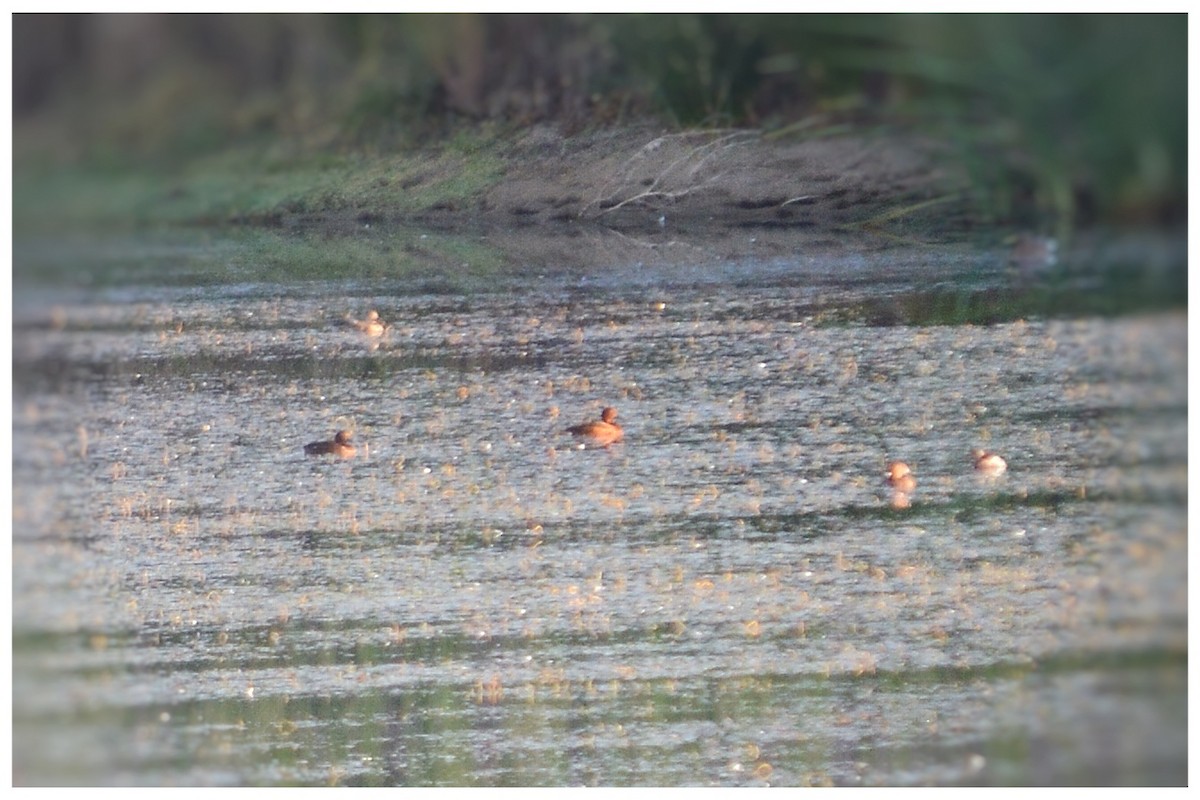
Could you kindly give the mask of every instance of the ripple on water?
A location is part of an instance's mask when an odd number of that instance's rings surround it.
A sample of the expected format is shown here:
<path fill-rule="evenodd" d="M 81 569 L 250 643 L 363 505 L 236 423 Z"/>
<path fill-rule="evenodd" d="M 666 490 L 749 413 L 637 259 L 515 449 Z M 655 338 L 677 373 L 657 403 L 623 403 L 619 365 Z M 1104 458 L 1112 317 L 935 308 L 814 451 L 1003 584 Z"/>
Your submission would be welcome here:
<path fill-rule="evenodd" d="M 1186 697 L 1186 374 L 1182 318 L 1170 316 L 923 327 L 828 324 L 821 315 L 838 292 L 769 283 L 761 287 L 670 287 L 662 309 L 637 292 L 548 290 L 544 294 L 369 298 L 393 329 L 373 343 L 342 323 L 367 307 L 362 297 L 276 288 L 70 305 L 61 326 L 14 336 L 14 674 L 15 780 L 120 783 L 694 784 L 1179 782 L 1186 762 L 1178 748 L 1130 747 L 1117 760 L 1099 732 L 1116 724 L 1184 732 L 1186 718 L 1154 689 Z M 608 449 L 579 449 L 565 427 L 617 405 L 627 441 Z M 302 443 L 351 427 L 363 454 L 350 462 L 304 458 Z M 912 465 L 919 482 L 908 509 L 893 510 L 883 468 L 898 457 Z M 975 476 L 968 453 L 981 445 L 1003 452 L 1010 470 L 995 481 Z"/>

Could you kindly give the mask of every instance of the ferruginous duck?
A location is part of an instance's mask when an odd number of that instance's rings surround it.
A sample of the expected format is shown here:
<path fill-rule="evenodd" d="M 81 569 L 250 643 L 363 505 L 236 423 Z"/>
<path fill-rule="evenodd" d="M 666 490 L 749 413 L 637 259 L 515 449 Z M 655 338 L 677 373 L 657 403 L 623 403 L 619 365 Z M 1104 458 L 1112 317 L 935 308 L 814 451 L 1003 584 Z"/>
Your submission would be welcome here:
<path fill-rule="evenodd" d="M 312 442 L 304 446 L 305 455 L 314 456 L 331 455 L 341 458 L 350 458 L 356 455 L 356 447 L 349 442 L 352 436 L 351 431 L 339 430 L 332 440 Z"/>
<path fill-rule="evenodd" d="M 621 440 L 623 436 L 623 429 L 613 421 L 617 418 L 616 408 L 607 407 L 602 410 L 600 419 L 584 423 L 568 428 L 568 432 L 577 437 L 591 440 L 594 444 L 606 447 Z"/>

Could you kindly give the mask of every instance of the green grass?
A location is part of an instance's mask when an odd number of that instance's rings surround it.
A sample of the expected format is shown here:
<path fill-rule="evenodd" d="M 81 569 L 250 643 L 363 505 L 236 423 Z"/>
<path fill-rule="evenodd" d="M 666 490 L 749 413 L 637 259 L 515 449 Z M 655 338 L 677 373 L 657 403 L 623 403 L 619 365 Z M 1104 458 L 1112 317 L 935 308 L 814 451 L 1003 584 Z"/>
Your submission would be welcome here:
<path fill-rule="evenodd" d="M 138 165 L 111 169 L 83 162 L 68 166 L 34 162 L 18 165 L 14 172 L 14 232 L 17 236 L 55 233 L 66 229 L 88 231 L 136 230 L 169 225 L 217 225 L 240 221 L 271 221 L 292 214 L 373 212 L 403 216 L 438 206 L 466 206 L 504 175 L 504 164 L 486 134 L 461 134 L 448 145 L 385 155 L 356 153 L 312 155 L 272 154 L 259 147 L 243 146 L 182 163 L 171 170 Z"/>
<path fill-rule="evenodd" d="M 14 278 L 18 283 L 93 286 L 146 282 L 205 285 L 233 280 L 283 281 L 423 277 L 435 267 L 442 282 L 470 281 L 487 275 L 505 260 L 474 236 L 422 232 L 394 222 L 432 208 L 466 208 L 504 175 L 504 164 L 487 132 L 465 132 L 440 146 L 384 155 L 353 153 L 302 155 L 249 146 L 222 151 L 167 170 L 142 166 L 104 167 L 93 162 L 59 165 L 34 161 L 19 163 L 13 174 Z M 369 225 L 374 218 L 389 222 L 385 225 Z"/>
<path fill-rule="evenodd" d="M 503 171 L 492 146 L 495 131 L 546 122 L 572 132 L 622 122 L 671 119 L 674 128 L 720 125 L 752 126 L 780 138 L 814 138 L 838 132 L 914 128 L 952 148 L 957 165 L 970 173 L 970 200 L 977 217 L 993 224 L 1052 229 L 1061 237 L 1090 223 L 1181 224 L 1187 208 L 1187 17 L 1161 14 L 800 14 L 454 15 L 211 18 L 25 15 L 14 19 L 14 220 L 19 230 L 53 230 L 61 224 L 127 225 L 274 218 L 281 213 L 373 208 L 400 210 L 463 202 Z M 159 43 L 150 69 L 136 60 L 141 52 L 104 46 L 119 31 L 151 33 Z M 309 58 L 289 56 L 298 41 Z M 65 177 L 46 164 L 71 165 Z"/>

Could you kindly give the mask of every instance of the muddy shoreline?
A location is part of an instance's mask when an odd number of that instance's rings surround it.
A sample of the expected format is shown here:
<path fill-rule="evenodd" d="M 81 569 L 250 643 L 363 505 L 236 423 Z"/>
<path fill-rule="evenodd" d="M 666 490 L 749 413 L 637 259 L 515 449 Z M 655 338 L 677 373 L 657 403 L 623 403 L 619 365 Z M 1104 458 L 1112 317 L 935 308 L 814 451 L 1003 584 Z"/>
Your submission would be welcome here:
<path fill-rule="evenodd" d="M 568 137 L 545 125 L 497 147 L 504 168 L 498 181 L 468 201 L 438 200 L 414 211 L 387 203 L 351 204 L 337 209 L 238 216 L 233 222 L 309 234 L 350 236 L 374 229 L 411 228 L 484 240 L 510 263 L 597 267 L 609 264 L 664 263 L 786 257 L 801 251 L 877 250 L 957 239 L 971 225 L 959 175 L 942 146 L 907 135 L 854 135 L 800 139 L 772 138 L 752 129 L 667 133 L 647 126 Z M 395 179 L 394 193 L 419 192 L 454 178 L 430 158 L 431 167 Z"/>

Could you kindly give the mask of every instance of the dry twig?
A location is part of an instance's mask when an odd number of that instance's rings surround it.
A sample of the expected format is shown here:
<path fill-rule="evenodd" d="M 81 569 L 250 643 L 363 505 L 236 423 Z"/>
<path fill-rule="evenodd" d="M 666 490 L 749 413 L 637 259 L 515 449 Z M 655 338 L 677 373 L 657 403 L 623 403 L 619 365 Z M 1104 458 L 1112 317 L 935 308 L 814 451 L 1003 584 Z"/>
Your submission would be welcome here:
<path fill-rule="evenodd" d="M 632 155 L 618 171 L 615 179 L 604 186 L 599 197 L 584 206 L 579 215 L 584 216 L 591 207 L 599 208 L 596 217 L 626 206 L 654 198 L 672 201 L 717 183 L 727 173 L 716 170 L 701 178 L 702 171 L 707 169 L 713 161 L 733 148 L 760 136 L 758 131 L 735 130 L 707 132 L 701 135 L 721 134 L 684 152 L 661 169 L 644 190 L 622 197 L 621 192 L 636 191 L 630 187 L 637 184 L 633 173 L 652 158 L 652 154 L 679 139 L 695 138 L 698 134 L 691 132 L 658 137 L 645 145 Z"/>

